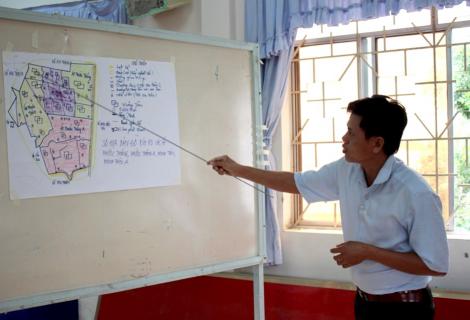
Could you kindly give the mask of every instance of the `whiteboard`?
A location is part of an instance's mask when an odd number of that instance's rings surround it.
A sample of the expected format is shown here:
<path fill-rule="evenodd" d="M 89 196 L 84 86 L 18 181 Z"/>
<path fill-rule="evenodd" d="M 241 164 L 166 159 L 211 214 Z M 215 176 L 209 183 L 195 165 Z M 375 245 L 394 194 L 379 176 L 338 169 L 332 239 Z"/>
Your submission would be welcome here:
<path fill-rule="evenodd" d="M 262 266 L 264 254 L 264 198 L 254 189 L 230 177 L 217 175 L 200 159 L 186 152 L 180 154 L 180 184 L 167 186 L 105 192 L 10 200 L 4 97 L 2 93 L 0 119 L 0 300 L 0 312 L 36 305 L 133 288 L 241 267 Z M 262 148 L 260 125 L 259 69 L 257 45 L 108 23 L 87 21 L 0 8 L 0 48 L 5 51 L 58 54 L 170 62 L 174 65 L 176 82 L 179 134 L 179 144 L 205 160 L 221 154 L 229 154 L 242 163 L 261 166 Z M 0 77 L 0 89 L 4 78 Z"/>
<path fill-rule="evenodd" d="M 174 185 L 180 183 L 180 158 L 176 84 L 174 63 L 156 61 L 56 54 L 4 51 L 2 56 L 3 62 L 3 75 L 7 124 L 7 138 L 10 188 L 10 199 L 21 199 L 59 195 L 99 192 Z"/>

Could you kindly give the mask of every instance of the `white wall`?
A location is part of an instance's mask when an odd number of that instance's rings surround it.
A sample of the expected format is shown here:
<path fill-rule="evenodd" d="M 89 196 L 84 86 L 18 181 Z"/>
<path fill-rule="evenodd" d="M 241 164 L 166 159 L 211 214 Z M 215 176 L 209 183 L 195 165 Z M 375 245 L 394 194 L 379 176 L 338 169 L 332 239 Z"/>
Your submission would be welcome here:
<path fill-rule="evenodd" d="M 138 26 L 155 28 L 188 33 L 197 34 L 201 34 L 201 0 L 194 0 L 189 4 L 183 5 L 172 10 L 166 11 L 158 14 L 146 16 L 132 20 L 132 24 Z"/>
<path fill-rule="evenodd" d="M 168 11 L 151 16 L 142 17 L 134 20 L 132 24 L 144 27 L 153 27 L 168 30 L 230 39 L 235 40 L 244 40 L 244 0 L 192 0 L 190 4 L 187 4 Z"/>
<path fill-rule="evenodd" d="M 244 38 L 244 0 L 192 0 L 189 4 L 183 5 L 171 10 L 157 14 L 143 17 L 133 20 L 131 23 L 137 26 L 148 27 L 195 34 L 199 34 L 242 41 Z M 80 0 L 0 0 L 0 6 L 19 9 L 39 6 L 56 4 L 79 1 Z"/>

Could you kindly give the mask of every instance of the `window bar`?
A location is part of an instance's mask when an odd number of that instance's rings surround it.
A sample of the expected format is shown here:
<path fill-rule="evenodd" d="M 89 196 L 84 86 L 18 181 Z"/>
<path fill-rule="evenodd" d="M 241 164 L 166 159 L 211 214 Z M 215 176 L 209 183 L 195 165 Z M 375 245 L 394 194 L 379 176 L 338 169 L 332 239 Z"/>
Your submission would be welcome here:
<path fill-rule="evenodd" d="M 338 224 L 337 211 L 337 206 L 336 202 L 333 203 L 334 213 L 334 227 L 337 227 L 339 223 Z"/>
<path fill-rule="evenodd" d="M 438 137 L 441 138 L 447 130 L 448 144 L 447 158 L 448 164 L 448 172 L 451 173 L 455 171 L 454 162 L 454 132 L 452 124 L 453 124 L 455 117 L 459 114 L 459 110 L 453 115 L 454 112 L 453 107 L 453 89 L 452 83 L 453 75 L 452 62 L 453 58 L 452 53 L 452 46 L 446 46 L 446 61 L 447 69 L 446 67 L 447 91 L 447 118 L 449 119 L 444 129 Z M 454 230 L 454 222 L 450 219 L 455 206 L 455 174 L 450 174 L 448 177 L 448 188 L 447 186 L 448 194 L 448 215 L 449 229 Z M 455 17 L 439 42 L 445 37 L 446 39 L 446 44 L 452 44 L 452 26 L 457 18 Z"/>
<path fill-rule="evenodd" d="M 313 58 L 312 61 L 312 80 L 314 84 L 316 81 L 316 76 L 315 61 L 317 59 Z"/>
<path fill-rule="evenodd" d="M 362 97 L 362 93 L 361 74 L 362 66 L 361 59 L 358 58 L 362 56 L 361 55 L 362 48 L 361 43 L 360 36 L 358 32 L 358 27 L 356 27 L 356 55 L 357 59 L 356 60 L 357 68 L 356 72 L 357 82 L 358 86 L 357 87 L 358 92 L 357 93 L 357 97 L 360 98 Z"/>
<path fill-rule="evenodd" d="M 394 86 L 395 91 L 394 96 L 395 94 L 395 100 L 398 100 L 398 80 L 396 74 L 394 77 Z"/>
<path fill-rule="evenodd" d="M 298 54 L 301 48 L 304 47 L 307 36 L 308 35 L 304 35 L 303 39 L 302 39 L 300 44 L 297 46 L 295 48 L 293 55 L 294 57 L 298 56 Z"/>
<path fill-rule="evenodd" d="M 439 134 L 438 138 L 441 138 L 442 136 L 449 127 L 450 126 L 451 126 L 455 118 L 459 113 L 459 111 L 457 111 L 454 115 L 450 114 L 451 117 L 452 115 L 452 118 L 447 122 L 445 127 L 441 133 L 442 134 Z M 452 106 L 452 104 L 448 102 L 448 106 Z M 451 136 L 450 134 L 449 132 L 449 136 Z"/>
<path fill-rule="evenodd" d="M 433 47 L 433 45 L 425 36 L 412 21 L 412 25 L 415 31 L 420 34 L 429 45 L 429 47 Z"/>
<path fill-rule="evenodd" d="M 415 51 L 423 49 L 429 49 L 429 46 L 417 46 L 419 47 L 407 48 L 403 48 L 383 50 L 373 50 L 361 52 L 360 55 L 366 55 L 370 54 L 372 55 L 376 55 L 379 53 L 383 53 L 388 52 L 386 53 L 399 52 L 408 51 L 412 50 Z M 294 62 L 300 61 L 327 59 L 331 58 L 331 56 L 327 55 L 326 56 L 322 56 L 306 58 L 294 58 L 293 61 Z M 434 46 L 437 48 L 442 48 L 451 46 L 455 47 L 456 46 L 463 45 L 465 46 L 469 44 L 468 42 L 457 42 L 451 45 L 444 45 Z M 346 53 L 344 54 L 338 54 L 333 57 L 339 58 L 340 57 L 356 56 L 359 54 L 357 53 Z M 428 43 L 430 43 L 429 40 Z"/>
<path fill-rule="evenodd" d="M 291 96 L 297 96 L 303 93 L 307 93 L 307 90 L 302 90 L 298 91 L 294 90 L 290 90 L 292 91 L 290 92 Z"/>
<path fill-rule="evenodd" d="M 378 73 L 373 66 L 371 66 L 363 56 L 363 54 L 360 55 L 361 58 L 368 67 L 373 71 L 376 76 L 378 76 Z"/>
<path fill-rule="evenodd" d="M 317 150 L 318 143 L 314 143 L 314 147 L 315 161 L 315 168 L 319 167 L 318 166 L 318 163 Z"/>
<path fill-rule="evenodd" d="M 332 32 L 330 32 L 330 57 L 333 57 L 333 39 Z"/>
<path fill-rule="evenodd" d="M 407 139 L 406 144 L 406 165 L 409 166 L 409 142 Z"/>
<path fill-rule="evenodd" d="M 378 82 L 378 59 L 377 54 L 372 53 L 371 58 L 371 62 L 374 68 L 375 71 L 376 69 L 375 77 L 371 79 L 372 86 L 371 90 L 373 91 L 371 92 L 367 92 L 370 94 L 375 93 L 377 92 Z M 372 52 L 376 52 L 377 50 L 377 40 L 378 39 L 374 38 L 370 40 L 370 48 Z"/>
<path fill-rule="evenodd" d="M 437 28 L 436 27 L 438 23 L 438 14 L 437 10 L 435 6 L 432 6 L 430 11 L 431 17 L 431 25 L 433 33 L 435 32 Z M 434 43 L 435 45 L 435 42 Z"/>
<path fill-rule="evenodd" d="M 332 120 L 332 135 L 333 141 L 336 141 L 335 132 L 335 119 L 333 115 Z"/>
<path fill-rule="evenodd" d="M 439 84 L 446 84 L 453 83 L 456 81 L 454 80 L 443 80 L 437 81 L 438 80 L 434 81 L 430 81 L 418 82 L 414 83 L 417 85 L 436 84 L 436 85 Z"/>
<path fill-rule="evenodd" d="M 436 35 L 436 31 L 435 25 L 437 16 L 436 11 L 433 6 L 431 9 L 432 31 L 432 36 L 433 44 L 432 42 L 433 62 L 433 77 L 434 85 L 433 83 L 434 91 L 434 118 L 435 116 L 434 123 L 435 127 L 434 128 L 434 137 L 437 137 L 438 133 L 438 95 L 437 72 L 437 66 Z M 436 138 L 434 145 L 435 151 L 434 155 L 435 157 L 434 162 L 435 160 L 435 172 L 436 174 L 435 179 L 436 193 L 439 194 L 439 180 L 438 176 L 439 172 L 439 166 L 438 162 L 439 156 L 439 143 Z"/>
<path fill-rule="evenodd" d="M 384 44 L 383 49 L 385 51 L 387 51 L 386 42 L 386 28 L 387 27 L 383 26 L 383 46 Z"/>
<path fill-rule="evenodd" d="M 308 209 L 311 204 L 312 203 L 308 203 L 306 207 L 302 212 L 302 217 Z"/>
<path fill-rule="evenodd" d="M 404 139 L 401 141 L 415 141 L 413 142 L 420 141 L 431 141 L 438 140 L 442 141 L 444 140 L 448 140 L 448 138 L 407 138 L 409 139 Z M 453 140 L 464 140 L 468 139 L 468 137 L 453 137 Z"/>
<path fill-rule="evenodd" d="M 364 88 L 361 84 L 367 81 L 368 75 L 366 72 L 364 65 L 360 60 L 362 58 L 362 54 L 363 50 L 368 48 L 366 41 L 366 39 L 361 38 L 359 31 L 359 23 L 360 22 L 356 21 L 355 29 L 356 35 L 355 33 L 356 52 L 354 56 L 357 60 L 356 61 L 356 69 L 357 67 L 356 74 L 358 87 L 357 90 L 358 90 L 357 97 L 360 98 L 366 96 L 366 92 L 364 92 Z M 344 73 L 346 75 L 346 69 Z M 351 63 L 352 66 L 353 59 Z"/>
<path fill-rule="evenodd" d="M 415 113 L 414 114 L 417 118 L 427 131 L 434 140 L 435 137 L 425 124 L 418 115 L 419 114 Z"/>
<path fill-rule="evenodd" d="M 458 17 L 454 17 L 453 21 L 450 23 L 441 37 L 438 41 L 437 44 L 437 46 L 439 46 L 441 42 L 447 35 L 449 31 L 450 31 L 454 24 L 457 18 Z"/>
<path fill-rule="evenodd" d="M 465 151 L 466 163 L 466 167 L 469 167 L 469 163 L 468 148 L 468 139 L 469 138 L 465 139 Z"/>
<path fill-rule="evenodd" d="M 437 173 L 437 176 L 444 177 L 454 177 L 458 175 L 457 173 L 439 173 L 438 175 Z M 432 177 L 436 176 L 436 174 L 432 173 L 421 173 L 422 176 Z"/>
<path fill-rule="evenodd" d="M 466 55 L 467 47 L 467 43 L 465 43 L 464 46 L 464 71 L 467 71 L 467 53 Z"/>
<path fill-rule="evenodd" d="M 353 56 L 351 60 L 343 72 L 338 80 L 339 82 L 342 81 L 343 78 L 346 73 L 349 69 L 352 64 L 356 58 L 356 56 Z"/>
<path fill-rule="evenodd" d="M 306 120 L 300 129 L 296 134 L 297 135 L 293 138 L 292 143 L 294 144 L 298 142 L 298 138 L 299 138 L 301 134 L 308 122 L 309 122 L 310 118 L 307 118 Z"/>
<path fill-rule="evenodd" d="M 436 141 L 434 140 L 442 141 L 446 141 L 449 139 L 447 138 L 439 138 L 418 138 L 412 139 L 414 138 L 411 138 L 407 139 L 402 139 L 402 141 L 408 141 L 412 142 L 421 141 Z M 330 144 L 339 143 L 342 141 L 331 141 L 327 140 L 329 141 L 304 141 L 297 144 L 307 144 L 305 145 L 312 144 L 320 144 L 318 145 L 325 144 Z M 468 137 L 454 137 L 453 140 L 464 140 L 469 139 Z"/>
<path fill-rule="evenodd" d="M 300 224 L 306 211 L 307 211 L 311 203 L 308 203 L 304 210 L 301 211 L 301 213 L 299 209 L 299 213 L 300 212 L 299 216 L 297 218 L 296 216 L 296 221 L 294 221 L 293 226 L 296 227 Z"/>
<path fill-rule="evenodd" d="M 300 125 L 300 67 L 298 51 L 294 58 L 296 59 L 292 66 L 293 67 L 291 80 L 292 80 L 291 86 L 295 91 L 299 91 L 299 94 L 291 95 L 292 101 L 292 118 L 294 121 L 291 134 L 293 135 L 297 132 Z M 293 166 L 294 171 L 301 171 L 302 169 L 301 159 L 302 151 L 302 146 L 300 145 L 292 144 L 292 148 Z M 293 220 L 294 225 L 300 219 L 299 214 L 302 209 L 302 198 L 298 195 L 294 195 L 292 199 L 293 212 L 294 212 Z"/>
<path fill-rule="evenodd" d="M 406 76 L 408 75 L 407 64 L 407 50 L 405 50 L 407 49 L 403 50 L 404 58 L 404 75 Z"/>

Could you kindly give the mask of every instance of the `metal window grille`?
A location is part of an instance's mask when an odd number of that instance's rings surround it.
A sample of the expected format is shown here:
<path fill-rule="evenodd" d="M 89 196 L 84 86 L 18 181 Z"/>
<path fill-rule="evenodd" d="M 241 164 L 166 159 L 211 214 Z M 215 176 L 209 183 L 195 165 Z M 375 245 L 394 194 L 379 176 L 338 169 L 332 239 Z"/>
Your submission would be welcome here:
<path fill-rule="evenodd" d="M 469 211 L 470 190 L 467 183 L 458 177 L 459 171 L 467 170 L 470 178 L 468 143 L 470 138 L 470 121 L 468 115 L 456 106 L 456 96 L 470 92 L 469 48 L 470 38 L 457 35 L 470 34 L 470 13 L 466 16 L 444 17 L 447 21 L 439 24 L 440 12 L 434 8 L 421 20 L 419 26 L 414 22 L 398 27 L 393 16 L 390 24 L 370 32 L 363 32 L 365 21 L 356 21 L 347 26 L 348 32 L 336 27 L 337 33 L 331 32 L 326 36 L 298 41 L 291 67 L 292 147 L 293 170 L 298 171 L 316 169 L 329 162 L 341 157 L 341 138 L 346 129 L 347 114 L 345 108 L 348 102 L 375 93 L 388 95 L 400 101 L 407 109 L 409 121 L 397 156 L 423 176 L 440 196 L 443 204 L 443 215 L 449 230 L 453 230 L 456 210 Z M 308 204 L 299 196 L 293 196 L 293 209 L 292 226 L 336 228 L 341 226 L 340 212 L 338 202 Z M 470 232 L 470 211 L 467 216 Z M 320 26 L 319 33 L 323 31 L 324 26 Z"/>

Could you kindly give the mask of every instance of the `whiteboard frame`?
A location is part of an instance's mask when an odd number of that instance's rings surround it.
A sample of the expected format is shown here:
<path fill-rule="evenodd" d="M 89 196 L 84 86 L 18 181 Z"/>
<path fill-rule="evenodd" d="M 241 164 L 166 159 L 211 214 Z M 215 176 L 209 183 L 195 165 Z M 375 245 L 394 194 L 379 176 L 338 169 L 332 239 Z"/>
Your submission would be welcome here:
<path fill-rule="evenodd" d="M 70 290 L 33 295 L 4 301 L 0 301 L 0 313 L 55 303 L 96 296 L 194 277 L 228 271 L 239 268 L 253 267 L 254 320 L 263 320 L 265 315 L 264 304 L 264 271 L 263 267 L 266 260 L 265 213 L 265 195 L 257 191 L 256 198 L 257 208 L 253 208 L 257 211 L 257 255 L 249 258 L 220 263 L 164 274 L 149 276 L 131 280 Z M 66 17 L 0 7 L 0 19 L 29 22 L 98 31 L 102 31 L 120 34 L 140 36 L 164 40 L 169 40 L 249 51 L 251 56 L 251 65 L 253 72 L 252 102 L 254 151 L 253 149 L 254 163 L 260 168 L 264 167 L 261 95 L 260 64 L 258 44 L 226 39 L 188 34 L 150 28 L 145 28 L 128 25 Z M 266 190 L 263 186 L 256 185 L 259 190 Z"/>

